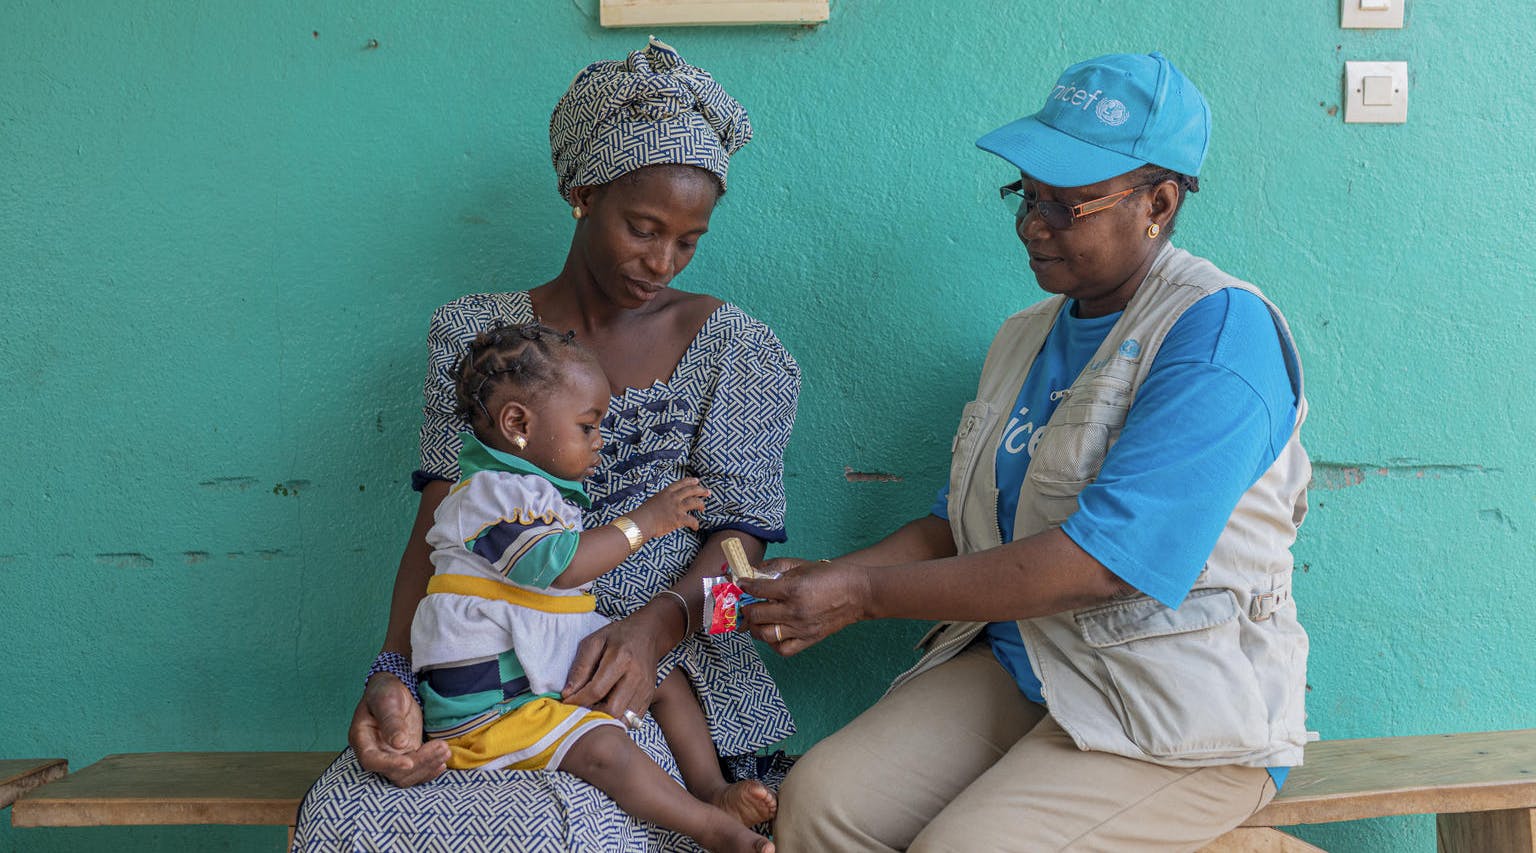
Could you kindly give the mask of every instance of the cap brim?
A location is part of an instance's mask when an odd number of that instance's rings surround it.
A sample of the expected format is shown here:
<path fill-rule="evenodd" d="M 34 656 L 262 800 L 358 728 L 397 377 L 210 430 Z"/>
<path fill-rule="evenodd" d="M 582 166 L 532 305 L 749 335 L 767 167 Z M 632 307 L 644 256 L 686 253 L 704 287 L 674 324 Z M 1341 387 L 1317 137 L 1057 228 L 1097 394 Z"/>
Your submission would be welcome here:
<path fill-rule="evenodd" d="M 1126 173 L 1143 166 L 1146 162 L 1089 143 L 1042 123 L 1033 116 L 1027 116 L 986 134 L 976 142 L 977 147 L 1001 157 L 1018 167 L 1023 173 L 1050 186 L 1073 187 L 1093 184 Z"/>

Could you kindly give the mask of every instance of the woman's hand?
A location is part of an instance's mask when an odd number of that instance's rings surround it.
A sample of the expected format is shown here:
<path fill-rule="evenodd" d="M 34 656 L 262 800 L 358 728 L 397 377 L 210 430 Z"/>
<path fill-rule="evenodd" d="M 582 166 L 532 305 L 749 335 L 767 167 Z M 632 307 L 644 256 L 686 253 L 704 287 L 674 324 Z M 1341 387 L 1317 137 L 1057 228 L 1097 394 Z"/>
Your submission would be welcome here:
<path fill-rule="evenodd" d="M 767 574 L 777 574 L 781 575 L 789 571 L 815 561 L 794 557 L 776 557 L 762 562 L 757 568 L 759 572 Z"/>
<path fill-rule="evenodd" d="M 439 740 L 423 742 L 421 709 L 405 685 L 396 677 L 388 673 L 377 673 L 367 681 L 364 694 L 357 707 L 349 731 L 349 740 L 363 769 L 382 775 L 398 787 L 409 787 L 435 778 L 445 770 L 449 752 L 448 744 Z"/>
<path fill-rule="evenodd" d="M 590 708 L 623 720 L 627 710 L 643 716 L 651 703 L 655 687 L 658 663 L 665 650 L 657 648 L 661 631 L 647 620 L 645 614 L 637 612 L 622 620 L 611 623 L 583 639 L 579 645 L 562 693 L 565 702 Z"/>
<path fill-rule="evenodd" d="M 741 580 L 741 589 L 765 601 L 743 607 L 752 635 L 768 644 L 783 656 L 793 655 L 848 625 L 866 618 L 869 576 L 866 567 L 846 560 L 811 563 L 799 560 L 778 579 Z M 776 563 L 790 558 L 779 558 L 763 564 L 765 569 L 778 570 Z"/>

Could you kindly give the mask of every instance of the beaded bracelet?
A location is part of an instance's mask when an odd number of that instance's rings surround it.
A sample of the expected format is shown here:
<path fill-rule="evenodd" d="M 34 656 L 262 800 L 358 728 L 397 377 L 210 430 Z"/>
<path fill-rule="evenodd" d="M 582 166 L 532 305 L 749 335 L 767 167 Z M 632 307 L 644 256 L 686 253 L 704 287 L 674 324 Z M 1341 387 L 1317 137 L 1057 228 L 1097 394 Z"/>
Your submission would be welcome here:
<path fill-rule="evenodd" d="M 408 689 L 417 703 L 421 702 L 418 690 L 416 677 L 409 658 L 399 652 L 382 652 L 376 657 L 365 678 L 365 688 L 368 680 L 376 673 L 388 673 L 397 677 Z"/>

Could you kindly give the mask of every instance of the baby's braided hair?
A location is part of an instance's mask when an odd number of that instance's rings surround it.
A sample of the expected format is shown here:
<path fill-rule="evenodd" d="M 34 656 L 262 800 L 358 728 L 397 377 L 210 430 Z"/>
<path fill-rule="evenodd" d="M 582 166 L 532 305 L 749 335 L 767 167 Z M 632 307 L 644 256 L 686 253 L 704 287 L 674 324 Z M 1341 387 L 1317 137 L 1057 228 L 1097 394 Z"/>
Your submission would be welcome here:
<path fill-rule="evenodd" d="M 574 331 L 562 333 L 539 323 L 529 323 L 493 326 L 475 337 L 454 373 L 457 415 L 473 425 L 477 414 L 483 415 L 488 426 L 493 422 L 487 403 L 497 389 L 505 387 L 521 401 L 532 402 L 555 387 L 565 364 L 573 359 L 594 360 L 590 353 L 575 343 Z"/>

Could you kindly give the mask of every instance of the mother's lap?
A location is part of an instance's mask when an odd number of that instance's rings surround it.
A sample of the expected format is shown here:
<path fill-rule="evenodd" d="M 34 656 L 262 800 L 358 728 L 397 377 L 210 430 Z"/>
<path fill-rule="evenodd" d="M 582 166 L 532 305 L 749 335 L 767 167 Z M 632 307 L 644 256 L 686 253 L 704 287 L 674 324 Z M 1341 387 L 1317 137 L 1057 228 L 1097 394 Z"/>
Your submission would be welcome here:
<path fill-rule="evenodd" d="M 634 853 L 691 853 L 700 849 L 689 838 L 627 816 L 607 796 L 568 773 L 549 771 L 450 771 L 431 782 L 403 790 L 360 767 L 352 750 L 347 748 L 316 782 L 301 806 L 294 848 L 305 853 L 364 849 L 384 851 L 450 850 L 517 851 L 521 853 L 562 853 L 566 851 L 630 851 Z M 677 768 L 653 719 L 631 736 L 672 776 L 679 779 Z"/>

